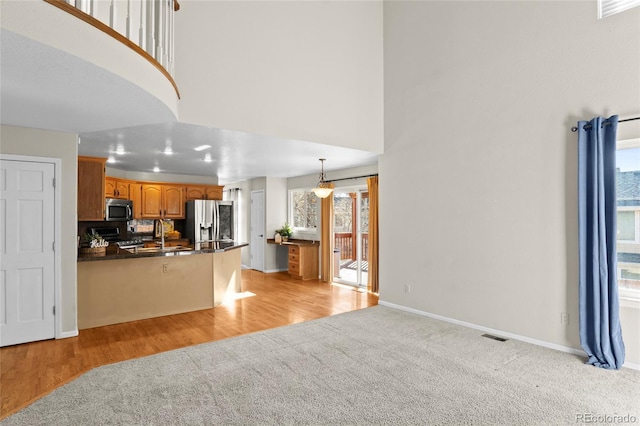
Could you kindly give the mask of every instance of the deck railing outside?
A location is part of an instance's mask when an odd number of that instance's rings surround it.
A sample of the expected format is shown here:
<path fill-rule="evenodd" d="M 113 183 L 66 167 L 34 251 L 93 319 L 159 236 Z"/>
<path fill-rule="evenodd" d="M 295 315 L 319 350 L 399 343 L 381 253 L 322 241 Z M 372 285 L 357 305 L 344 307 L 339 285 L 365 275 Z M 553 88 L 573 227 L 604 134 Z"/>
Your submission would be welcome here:
<path fill-rule="evenodd" d="M 355 248 L 353 242 L 353 234 L 349 232 L 334 233 L 334 247 L 340 250 L 340 260 L 355 260 L 356 256 Z M 368 233 L 363 233 L 361 238 L 362 256 L 362 260 L 364 261 L 368 260 Z"/>

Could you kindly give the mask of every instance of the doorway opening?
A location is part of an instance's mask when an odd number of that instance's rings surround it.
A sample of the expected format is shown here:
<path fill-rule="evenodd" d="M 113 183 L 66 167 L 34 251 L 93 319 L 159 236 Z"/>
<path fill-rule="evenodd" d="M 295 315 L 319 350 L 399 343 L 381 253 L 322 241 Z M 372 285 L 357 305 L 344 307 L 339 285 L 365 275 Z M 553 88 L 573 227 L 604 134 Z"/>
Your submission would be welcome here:
<path fill-rule="evenodd" d="M 368 243 L 369 211 L 369 199 L 367 187 L 365 185 L 345 188 L 336 188 L 333 193 L 334 201 L 334 243 L 333 264 L 334 274 L 333 281 L 358 287 L 367 287 L 368 281 Z"/>

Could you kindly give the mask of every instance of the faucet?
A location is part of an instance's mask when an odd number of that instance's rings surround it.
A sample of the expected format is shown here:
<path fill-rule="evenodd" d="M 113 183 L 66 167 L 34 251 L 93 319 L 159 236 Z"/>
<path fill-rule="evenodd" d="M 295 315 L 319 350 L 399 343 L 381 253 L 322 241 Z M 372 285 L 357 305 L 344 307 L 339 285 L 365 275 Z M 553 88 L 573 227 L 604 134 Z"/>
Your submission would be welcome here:
<path fill-rule="evenodd" d="M 161 229 L 161 249 L 164 250 L 165 248 L 165 243 L 164 224 L 164 220 L 162 219 L 158 219 Z"/>

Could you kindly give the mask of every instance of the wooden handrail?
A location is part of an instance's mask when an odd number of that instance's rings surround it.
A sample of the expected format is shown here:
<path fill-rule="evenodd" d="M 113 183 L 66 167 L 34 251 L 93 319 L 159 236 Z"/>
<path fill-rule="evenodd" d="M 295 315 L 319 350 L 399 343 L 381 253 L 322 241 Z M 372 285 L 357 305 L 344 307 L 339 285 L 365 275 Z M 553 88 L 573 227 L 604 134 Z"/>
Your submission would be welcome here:
<path fill-rule="evenodd" d="M 121 34 L 111 28 L 107 25 L 79 9 L 67 3 L 63 0 L 43 0 L 46 2 L 76 17 L 89 24 L 127 46 L 144 58 L 160 71 L 169 81 L 174 88 L 177 96 L 180 100 L 180 95 L 179 90 L 173 78 L 165 68 L 152 56 L 139 46 Z"/>

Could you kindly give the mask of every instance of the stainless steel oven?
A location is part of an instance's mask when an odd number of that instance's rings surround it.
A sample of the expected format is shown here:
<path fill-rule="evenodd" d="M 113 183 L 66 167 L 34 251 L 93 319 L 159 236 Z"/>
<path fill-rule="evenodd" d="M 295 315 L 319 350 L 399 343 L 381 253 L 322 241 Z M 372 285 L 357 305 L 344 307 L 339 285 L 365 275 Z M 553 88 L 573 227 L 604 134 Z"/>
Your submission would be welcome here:
<path fill-rule="evenodd" d="M 133 204 L 131 200 L 114 199 L 108 198 L 105 202 L 105 221 L 128 221 L 133 219 Z"/>

